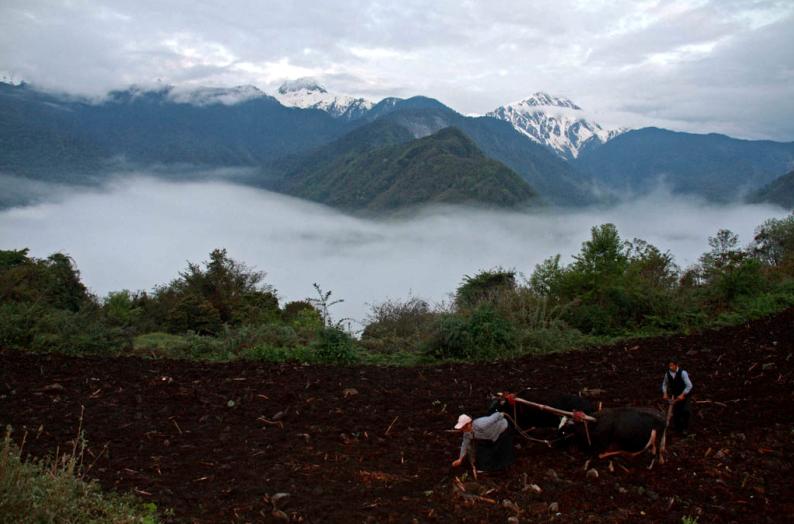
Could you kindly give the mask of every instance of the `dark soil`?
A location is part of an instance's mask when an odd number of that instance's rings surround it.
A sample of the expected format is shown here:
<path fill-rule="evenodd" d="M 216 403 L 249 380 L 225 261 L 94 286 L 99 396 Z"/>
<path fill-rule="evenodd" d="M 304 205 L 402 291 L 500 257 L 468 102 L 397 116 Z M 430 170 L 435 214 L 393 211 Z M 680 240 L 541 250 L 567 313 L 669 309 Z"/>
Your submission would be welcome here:
<path fill-rule="evenodd" d="M 0 352 L 0 424 L 13 426 L 17 442 L 27 433 L 26 452 L 40 458 L 71 447 L 81 419 L 89 449 L 84 456 L 89 477 L 98 479 L 104 488 L 131 492 L 164 508 L 173 508 L 177 520 L 201 522 L 269 521 L 338 522 L 505 522 L 512 516 L 523 522 L 681 522 L 682 516 L 699 517 L 699 522 L 791 522 L 794 517 L 793 446 L 794 434 L 794 314 L 794 310 L 743 326 L 688 336 L 648 339 L 585 351 L 485 365 L 452 365 L 420 368 L 332 367 L 243 363 L 217 364 L 125 358 L 76 358 Z M 552 449 L 516 438 L 518 462 L 509 472 L 472 482 L 464 468 L 453 470 L 449 463 L 458 456 L 459 436 L 448 432 L 460 412 L 482 415 L 490 392 L 525 387 L 576 392 L 588 387 L 606 390 L 597 398 L 609 406 L 657 406 L 665 360 L 671 353 L 680 356 L 694 383 L 692 434 L 687 438 L 672 435 L 667 464 L 646 470 L 650 456 L 615 460 L 613 473 L 604 461 L 595 464 L 599 477 L 584 474 L 585 455 L 576 449 Z M 466 496 L 456 486 L 456 475 L 466 490 Z"/>

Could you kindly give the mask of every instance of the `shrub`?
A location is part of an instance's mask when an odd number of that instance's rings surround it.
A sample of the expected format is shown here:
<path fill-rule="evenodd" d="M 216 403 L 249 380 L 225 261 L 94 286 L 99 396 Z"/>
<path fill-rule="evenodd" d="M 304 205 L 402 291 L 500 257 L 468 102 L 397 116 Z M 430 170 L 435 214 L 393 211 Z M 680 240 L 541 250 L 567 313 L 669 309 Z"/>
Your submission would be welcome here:
<path fill-rule="evenodd" d="M 152 332 L 135 337 L 132 344 L 133 350 L 137 353 L 147 354 L 169 358 L 176 358 L 183 356 L 182 351 L 186 346 L 185 337 L 183 336 L 160 332 Z"/>
<path fill-rule="evenodd" d="M 372 306 L 366 326 L 362 334 L 361 341 L 362 345 L 372 351 L 387 353 L 395 353 L 400 351 L 417 352 L 426 339 L 437 314 L 431 310 L 430 306 L 426 301 L 416 298 L 412 298 L 406 301 L 389 300 L 377 305 Z"/>
<path fill-rule="evenodd" d="M 579 331 L 560 322 L 561 323 L 553 323 L 545 327 L 525 330 L 521 331 L 519 335 L 519 342 L 523 353 L 540 354 L 550 353 L 568 350 L 573 348 L 585 346 L 591 342 L 591 338 L 584 335 Z"/>
<path fill-rule="evenodd" d="M 130 328 L 137 325 L 143 312 L 142 308 L 135 304 L 135 297 L 127 289 L 122 291 L 109 293 L 102 305 L 102 310 L 107 320 L 111 325 L 121 327 Z"/>
<path fill-rule="evenodd" d="M 301 343 L 305 344 L 315 339 L 318 333 L 324 326 L 322 317 L 317 309 L 310 305 L 308 308 L 303 308 L 296 312 L 289 322 Z"/>
<path fill-rule="evenodd" d="M 43 260 L 27 257 L 28 249 L 10 251 L 0 251 L 0 302 L 24 302 L 77 312 L 83 307 L 94 303 L 94 300 L 80 280 L 80 275 L 72 259 L 64 254 L 56 253 Z"/>
<path fill-rule="evenodd" d="M 462 284 L 458 287 L 455 297 L 455 301 L 458 308 L 472 308 L 483 302 L 493 302 L 498 295 L 504 292 L 513 290 L 516 286 L 515 271 L 510 271 L 499 268 L 482 271 L 473 276 L 466 275 Z"/>
<path fill-rule="evenodd" d="M 498 314 L 492 306 L 483 304 L 474 311 L 467 317 L 454 314 L 443 316 L 438 323 L 435 331 L 425 349 L 426 353 L 435 358 L 473 359 L 478 360 L 509 356 L 515 352 L 517 339 L 514 325 L 507 321 Z"/>
<path fill-rule="evenodd" d="M 228 352 L 237 353 L 243 350 L 257 346 L 284 347 L 295 347 L 299 345 L 298 337 L 295 331 L 291 326 L 275 323 L 270 323 L 261 325 L 245 325 L 238 328 L 228 328 L 219 339 L 220 339 Z"/>
<path fill-rule="evenodd" d="M 325 327 L 318 332 L 317 339 L 313 342 L 312 347 L 317 360 L 326 363 L 348 363 L 356 360 L 356 350 L 355 343 L 351 336 L 342 330 L 335 327 Z"/>

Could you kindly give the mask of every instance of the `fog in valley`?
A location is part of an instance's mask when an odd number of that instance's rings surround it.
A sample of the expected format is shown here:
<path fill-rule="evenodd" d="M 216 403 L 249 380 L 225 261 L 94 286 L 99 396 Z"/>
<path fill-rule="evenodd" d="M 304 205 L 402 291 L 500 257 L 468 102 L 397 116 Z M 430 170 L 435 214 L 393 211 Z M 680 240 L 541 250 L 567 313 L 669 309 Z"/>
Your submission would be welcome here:
<path fill-rule="evenodd" d="M 334 318 L 349 317 L 364 321 L 371 304 L 414 296 L 436 303 L 448 299 L 464 276 L 501 265 L 529 276 L 537 263 L 559 252 L 567 263 L 589 236 L 591 226 L 613 222 L 624 239 L 641 238 L 674 255 L 679 266 L 690 266 L 708 248 L 707 238 L 723 227 L 738 233 L 742 245 L 751 241 L 754 229 L 767 218 L 786 216 L 784 209 L 766 205 L 717 205 L 659 193 L 612 207 L 571 210 L 547 209 L 524 213 L 457 208 L 436 208 L 408 218 L 377 221 L 355 218 L 330 209 L 285 196 L 221 181 L 168 182 L 143 176 L 121 178 L 101 190 L 53 189 L 58 198 L 35 205 L 0 211 L 0 249 L 30 248 L 32 256 L 45 257 L 58 250 L 73 257 L 89 289 L 101 296 L 120 289 L 147 290 L 174 279 L 189 261 L 205 261 L 213 248 L 225 247 L 231 257 L 267 274 L 266 282 L 275 287 L 282 302 L 314 296 L 313 282 L 345 301 L 331 309 Z"/>

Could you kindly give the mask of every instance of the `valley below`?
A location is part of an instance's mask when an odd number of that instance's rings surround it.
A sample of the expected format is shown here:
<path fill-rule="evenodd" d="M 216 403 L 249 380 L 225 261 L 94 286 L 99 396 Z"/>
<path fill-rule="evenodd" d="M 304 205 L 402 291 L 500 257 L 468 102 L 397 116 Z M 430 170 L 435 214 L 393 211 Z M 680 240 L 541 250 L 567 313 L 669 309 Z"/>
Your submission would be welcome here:
<path fill-rule="evenodd" d="M 227 248 L 232 257 L 266 273 L 265 282 L 276 287 L 283 302 L 314 296 L 313 282 L 343 301 L 331 310 L 334 317 L 364 321 L 372 304 L 415 296 L 434 303 L 444 302 L 466 275 L 501 266 L 530 276 L 536 264 L 559 253 L 567 261 L 589 237 L 592 226 L 614 222 L 624 239 L 640 238 L 672 254 L 681 268 L 694 264 L 708 247 L 707 238 L 723 228 L 736 232 L 742 245 L 751 242 L 756 227 L 769 218 L 786 216 L 785 209 L 769 204 L 714 204 L 661 191 L 615 205 L 580 208 L 537 207 L 519 211 L 497 210 L 463 206 L 433 206 L 391 219 L 364 219 L 288 196 L 217 180 L 228 173 L 212 172 L 214 179 L 174 182 L 142 175 L 116 179 L 102 189 L 51 189 L 46 203 L 0 211 L 0 249 L 30 248 L 35 257 L 59 251 L 73 257 L 89 290 L 101 297 L 114 290 L 149 290 L 176 277 L 187 261 L 200 262 L 215 248 Z"/>

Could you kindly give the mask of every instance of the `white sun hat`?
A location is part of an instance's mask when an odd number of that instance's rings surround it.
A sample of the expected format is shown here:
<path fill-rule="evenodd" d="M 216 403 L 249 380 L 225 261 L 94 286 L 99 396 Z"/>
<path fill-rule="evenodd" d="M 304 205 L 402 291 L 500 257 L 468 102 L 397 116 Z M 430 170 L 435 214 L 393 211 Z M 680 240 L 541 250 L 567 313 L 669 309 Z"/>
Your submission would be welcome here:
<path fill-rule="evenodd" d="M 454 429 L 459 430 L 471 422 L 472 422 L 472 418 L 469 416 L 465 414 L 461 414 L 458 419 L 457 423 L 454 427 Z"/>

